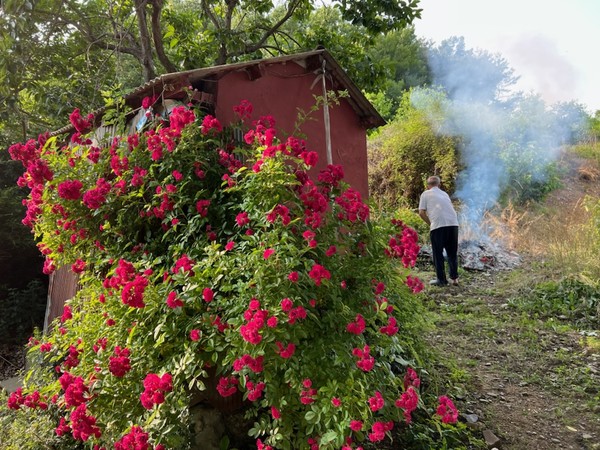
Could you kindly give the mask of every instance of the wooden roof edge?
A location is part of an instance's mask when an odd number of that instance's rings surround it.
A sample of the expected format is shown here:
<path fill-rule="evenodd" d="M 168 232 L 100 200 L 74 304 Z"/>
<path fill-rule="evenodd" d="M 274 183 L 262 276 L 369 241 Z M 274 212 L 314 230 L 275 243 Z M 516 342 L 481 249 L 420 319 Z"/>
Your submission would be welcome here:
<path fill-rule="evenodd" d="M 191 79 L 197 79 L 205 77 L 222 75 L 230 72 L 242 70 L 262 64 L 269 65 L 291 61 L 305 61 L 311 58 L 318 57 L 322 58 L 326 61 L 325 70 L 331 71 L 336 79 L 349 94 L 349 102 L 365 126 L 369 128 L 385 125 L 386 122 L 331 54 L 325 48 L 276 57 L 208 67 L 164 74 L 157 77 L 136 88 L 124 95 L 125 101 L 135 109 L 139 107 L 138 103 L 145 97 L 158 90 L 162 93 L 165 87 L 172 84 L 179 85 Z M 70 124 L 50 133 L 51 137 L 73 132 L 75 128 Z M 107 109 L 102 107 L 92 112 L 97 121 Z"/>
<path fill-rule="evenodd" d="M 385 125 L 386 121 L 362 92 L 350 78 L 344 70 L 327 50 L 322 50 L 324 59 L 326 60 L 327 64 L 333 67 L 333 72 L 335 76 L 342 84 L 348 92 L 351 100 L 351 105 L 354 101 L 353 107 L 359 116 L 361 120 L 368 128 L 372 128 Z M 328 68 L 326 65 L 325 69 L 327 72 Z"/>

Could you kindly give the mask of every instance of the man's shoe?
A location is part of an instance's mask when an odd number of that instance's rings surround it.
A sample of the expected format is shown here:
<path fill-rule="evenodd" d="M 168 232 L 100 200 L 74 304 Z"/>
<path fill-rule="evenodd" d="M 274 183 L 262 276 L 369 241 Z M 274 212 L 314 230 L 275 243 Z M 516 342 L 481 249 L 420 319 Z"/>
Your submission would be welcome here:
<path fill-rule="evenodd" d="M 450 279 L 450 284 L 453 286 L 459 286 L 459 284 L 458 279 L 452 279 L 451 281 Z"/>
<path fill-rule="evenodd" d="M 432 286 L 437 286 L 442 287 L 440 286 L 445 286 L 448 284 L 444 282 L 443 282 L 438 279 L 432 279 L 429 284 Z"/>

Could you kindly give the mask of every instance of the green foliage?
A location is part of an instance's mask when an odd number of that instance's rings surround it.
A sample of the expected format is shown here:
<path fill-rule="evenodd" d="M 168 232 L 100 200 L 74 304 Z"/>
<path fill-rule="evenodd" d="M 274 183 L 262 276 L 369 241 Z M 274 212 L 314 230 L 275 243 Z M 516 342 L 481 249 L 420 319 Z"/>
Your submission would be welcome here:
<path fill-rule="evenodd" d="M 42 275 L 41 271 L 43 260 L 40 256 L 32 234 L 21 222 L 25 209 L 22 202 L 27 192 L 15 185 L 24 168 L 18 161 L 6 160 L 9 152 L 1 152 L 0 157 L 0 240 L 2 244 L 0 251 L 0 342 L 21 344 L 26 341 L 34 327 L 41 327 L 43 323 L 46 296 L 44 287 L 41 281 Z"/>
<path fill-rule="evenodd" d="M 510 203 L 521 205 L 531 201 L 540 201 L 544 199 L 547 194 L 561 187 L 560 174 L 556 163 L 548 163 L 543 167 L 539 167 L 535 175 L 529 170 L 519 163 L 523 163 L 522 158 L 518 157 L 514 159 L 506 159 L 509 163 L 509 177 L 510 181 L 501 197 L 500 202 L 506 205 Z M 506 158 L 506 152 L 502 155 Z M 518 156 L 524 156 L 522 153 Z"/>
<path fill-rule="evenodd" d="M 154 121 L 138 134 L 92 145 L 80 139 L 65 147 L 52 137 L 33 155 L 24 146 L 13 151 L 18 158 L 32 158 L 51 172 L 40 178 L 41 170 L 24 175 L 34 192 L 28 201 L 29 214 L 47 260 L 46 269 L 68 265 L 79 275 L 81 287 L 47 337 L 32 340 L 29 356 L 35 363 L 25 379 L 24 394 L 30 399 L 37 391 L 49 407 L 25 407 L 17 394 L 10 398 L 20 420 L 31 413 L 69 426 L 59 444 L 74 449 L 81 440 L 81 423 L 93 423 L 88 443 L 111 446 L 139 424 L 153 446 L 186 449 L 190 441 L 189 398 L 218 379 L 220 395 L 244 395 L 248 415 L 256 420 L 249 434 L 274 448 L 305 449 L 309 438 L 320 439 L 321 448 L 339 448 L 351 433 L 359 441 L 384 421 L 403 422 L 405 415 L 394 403 L 410 386 L 401 379 L 422 349 L 422 306 L 416 292 L 423 286 L 409 275 L 418 250 L 415 231 L 396 222 L 369 220 L 369 210 L 358 194 L 341 181 L 341 168 L 330 166 L 313 182 L 308 171 L 317 155 L 307 151 L 297 139 L 273 140 L 274 118 L 262 118 L 246 136 L 247 146 L 237 146 L 212 116 L 195 123 L 192 112 L 181 106 L 172 111 L 169 122 Z M 414 420 L 452 431 L 422 398 L 415 406 Z M 376 412 L 369 407 L 369 398 L 381 393 L 386 405 Z M 83 401 L 68 388 L 76 382 L 84 386 Z M 351 420 L 363 421 L 362 431 L 351 432 Z M 72 121 L 86 129 L 84 117 Z M 369 438 L 378 443 L 384 433 Z M 402 256 L 401 267 L 393 255 Z"/>
<path fill-rule="evenodd" d="M 2 313 L 0 316 L 0 342 L 7 343 L 22 344 L 26 342 L 35 327 L 41 327 L 43 323 L 47 297 L 47 286 L 37 279 L 31 280 L 24 288 L 8 288 L 5 286 L 0 286 L 0 306 Z"/>
<path fill-rule="evenodd" d="M 591 143 L 595 145 L 600 139 L 600 110 L 596 110 L 593 116 L 588 116 L 587 130 L 585 130 L 584 134 L 586 138 L 587 142 Z"/>
<path fill-rule="evenodd" d="M 493 138 L 498 146 L 498 154 L 500 163 L 504 165 L 506 173 L 506 189 L 503 197 L 505 201 L 509 200 L 517 204 L 521 204 L 530 201 L 538 201 L 543 199 L 545 195 L 560 186 L 560 178 L 555 160 L 560 150 L 558 146 L 563 143 L 567 143 L 572 136 L 571 127 L 576 127 L 580 120 L 568 120 L 559 114 L 564 108 L 557 107 L 553 110 L 549 110 L 542 99 L 537 96 L 526 96 L 513 99 L 513 109 L 502 117 L 501 125 L 493 133 Z"/>
<path fill-rule="evenodd" d="M 384 81 L 384 70 L 379 60 L 370 56 L 366 50 L 373 36 L 385 31 L 401 29 L 419 16 L 418 0 L 391 4 L 387 2 L 335 1 L 332 6 L 319 6 L 307 0 L 287 0 L 276 4 L 259 0 L 245 1 L 190 0 L 111 2 L 100 0 L 80 2 L 14 0 L 4 3 L 0 20 L 0 102 L 0 145 L 7 146 L 48 129 L 53 130 L 63 125 L 66 112 L 77 108 L 91 110 L 102 105 L 101 91 L 110 88 L 132 89 L 160 74 L 310 50 L 320 45 L 328 47 L 361 88 L 376 91 Z"/>
<path fill-rule="evenodd" d="M 404 27 L 411 24 L 415 19 L 420 18 L 420 14 L 422 10 L 418 8 L 419 0 L 410 0 L 398 2 L 390 2 L 383 0 L 335 0 L 334 5 L 341 10 L 344 18 L 354 24 L 359 24 L 363 26 L 372 33 L 380 33 Z"/>
<path fill-rule="evenodd" d="M 560 102 L 553 104 L 550 110 L 554 116 L 555 120 L 556 133 L 560 136 L 562 145 L 574 145 L 587 139 L 590 128 L 593 127 L 593 119 L 588 113 L 585 105 L 573 101 L 568 102 Z"/>
<path fill-rule="evenodd" d="M 292 53 L 298 49 L 307 50 L 323 47 L 327 49 L 347 72 L 350 77 L 357 85 L 366 90 L 375 90 L 385 84 L 385 69 L 383 61 L 371 55 L 368 50 L 376 38 L 370 37 L 366 27 L 358 25 L 352 25 L 343 19 L 339 8 L 323 6 L 307 13 L 293 18 L 286 23 L 282 31 L 294 39 L 272 38 L 271 43 L 278 46 L 287 53 Z"/>
<path fill-rule="evenodd" d="M 43 449 L 66 450 L 75 450 L 82 449 L 83 445 L 71 444 L 72 446 L 61 445 L 61 439 L 52 431 L 55 427 L 54 419 L 49 415 L 43 415 L 37 414 L 35 410 L 23 411 L 23 414 L 15 415 L 12 411 L 0 406 L 0 430 L 2 430 L 2 439 L 0 439 L 0 450 L 38 450 Z M 7 401 L 8 395 L 2 388 L 0 391 L 0 404 L 5 405 Z"/>
<path fill-rule="evenodd" d="M 514 305 L 528 314 L 545 319 L 550 318 L 567 320 L 579 327 L 597 329 L 600 325 L 600 288 L 597 283 L 589 279 L 574 277 L 568 277 L 558 281 L 551 281 L 539 284 L 527 295 L 512 301 Z"/>
<path fill-rule="evenodd" d="M 0 284 L 8 288 L 22 289 L 34 278 L 42 276 L 41 269 L 43 261 L 40 256 L 32 235 L 28 229 L 23 226 L 21 222 L 24 212 L 24 208 L 22 202 L 25 196 L 24 190 L 15 186 L 0 189 L 0 220 L 2 224 L 0 228 L 0 239 L 2 243 L 0 250 Z M 6 299 L 5 295 L 0 295 L 3 303 Z M 0 163 L 0 168 L 9 164 Z"/>
<path fill-rule="evenodd" d="M 445 98 L 437 91 L 428 91 L 430 94 L 427 108 L 417 110 L 410 102 L 410 93 L 405 94 L 396 119 L 381 129 L 379 133 L 369 140 L 369 163 L 370 191 L 376 201 L 394 207 L 405 204 L 416 206 L 419 197 L 425 187 L 425 181 L 428 176 L 435 174 L 440 176 L 447 191 L 452 192 L 454 188 L 454 181 L 458 172 L 457 151 L 459 140 L 452 136 L 446 136 L 440 133 L 444 118 L 443 114 Z"/>
<path fill-rule="evenodd" d="M 427 44 L 416 37 L 413 26 L 404 29 L 393 31 L 375 38 L 372 46 L 367 50 L 371 59 L 384 66 L 387 75 L 385 84 L 380 87 L 381 90 L 369 98 L 375 105 L 382 116 L 387 120 L 392 119 L 400 105 L 404 93 L 410 89 L 428 84 L 431 79 L 427 59 Z M 366 90 L 368 85 L 361 85 Z"/>
<path fill-rule="evenodd" d="M 384 119 L 388 121 L 394 117 L 395 113 L 394 107 L 394 103 L 391 98 L 387 96 L 385 92 L 381 91 L 375 93 L 364 93 L 367 99 L 375 108 Z M 376 130 L 371 130 L 372 133 L 376 132 Z"/>
<path fill-rule="evenodd" d="M 454 426 L 446 426 L 443 424 L 431 422 L 419 422 L 409 429 L 408 432 L 400 436 L 400 439 L 394 441 L 394 448 L 398 448 L 416 450 L 429 450 L 433 449 L 446 450 L 463 450 L 482 449 L 487 448 L 483 440 L 476 438 L 464 423 L 458 423 Z"/>
<path fill-rule="evenodd" d="M 593 197 L 586 197 L 584 202 L 585 208 L 590 214 L 589 222 L 585 225 L 585 230 L 590 237 L 589 247 L 594 250 L 600 250 L 600 200 Z M 597 277 L 600 273 L 596 271 L 597 272 L 591 272 L 592 277 Z"/>
<path fill-rule="evenodd" d="M 106 52 L 85 41 L 87 36 L 83 30 L 84 24 L 77 21 L 86 19 L 89 33 L 103 21 L 95 19 L 103 8 L 101 2 L 71 2 L 67 5 L 63 2 L 54 1 L 34 2 L 17 0 L 5 3 L 0 21 L 0 58 L 4 64 L 0 65 L 0 142 L 3 148 L 15 142 L 27 139 L 49 129 L 53 131 L 64 125 L 66 114 L 76 108 L 93 109 L 102 105 L 101 89 L 119 82 L 129 87 L 137 86 L 140 81 L 139 70 L 127 65 L 132 56 Z M 78 13 L 71 10 L 75 5 L 80 9 Z M 107 25 L 112 21 L 106 20 L 102 24 Z"/>

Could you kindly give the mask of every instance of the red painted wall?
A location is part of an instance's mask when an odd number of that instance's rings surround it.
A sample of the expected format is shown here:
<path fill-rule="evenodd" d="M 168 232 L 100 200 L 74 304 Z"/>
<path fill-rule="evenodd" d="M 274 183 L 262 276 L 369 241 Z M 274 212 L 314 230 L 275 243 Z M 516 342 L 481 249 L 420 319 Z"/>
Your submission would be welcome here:
<path fill-rule="evenodd" d="M 271 115 L 277 120 L 276 127 L 279 136 L 285 137 L 293 132 L 298 113 L 298 107 L 307 112 L 315 103 L 313 95 L 322 95 L 322 81 L 320 80 L 310 89 L 318 75 L 311 72 L 307 73 L 299 64 L 293 62 L 263 65 L 261 78 L 251 80 L 246 72 L 237 72 L 229 73 L 219 80 L 216 102 L 216 116 L 223 123 L 230 123 L 238 120 L 231 108 L 243 99 L 250 101 L 254 107 L 253 118 L 265 115 Z M 331 138 L 333 163 L 344 166 L 345 180 L 366 199 L 368 195 L 368 184 L 366 138 L 366 129 L 360 123 L 358 117 L 348 102 L 343 98 L 340 105 L 330 107 Z M 314 170 L 319 171 L 327 165 L 323 112 L 321 108 L 312 117 L 317 120 L 309 120 L 300 127 L 306 138 L 308 149 L 316 151 L 319 155 L 319 162 Z"/>

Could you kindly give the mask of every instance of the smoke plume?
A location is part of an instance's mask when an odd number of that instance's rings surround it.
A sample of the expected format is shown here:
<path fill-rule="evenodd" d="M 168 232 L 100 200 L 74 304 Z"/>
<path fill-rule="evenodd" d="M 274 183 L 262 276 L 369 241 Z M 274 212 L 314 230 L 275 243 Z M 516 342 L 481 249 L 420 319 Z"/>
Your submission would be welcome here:
<path fill-rule="evenodd" d="M 502 57 L 478 50 L 467 49 L 462 38 L 453 38 L 430 50 L 428 57 L 435 85 L 447 95 L 443 105 L 444 121 L 438 132 L 461 137 L 460 161 L 464 169 L 459 173 L 455 196 L 461 203 L 461 224 L 480 232 L 484 213 L 496 205 L 502 194 L 511 189 L 515 191 L 543 185 L 549 173 L 549 165 L 558 158 L 561 145 L 571 142 L 582 128 L 586 113 L 582 106 L 572 102 L 547 106 L 541 98 L 535 94 L 511 93 L 510 89 L 516 81 L 513 71 Z M 426 98 L 431 95 L 431 90 L 414 90 L 411 99 L 414 106 L 428 113 L 431 102 Z"/>

